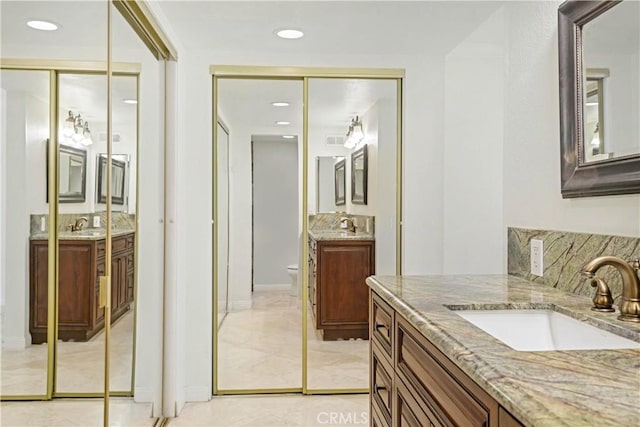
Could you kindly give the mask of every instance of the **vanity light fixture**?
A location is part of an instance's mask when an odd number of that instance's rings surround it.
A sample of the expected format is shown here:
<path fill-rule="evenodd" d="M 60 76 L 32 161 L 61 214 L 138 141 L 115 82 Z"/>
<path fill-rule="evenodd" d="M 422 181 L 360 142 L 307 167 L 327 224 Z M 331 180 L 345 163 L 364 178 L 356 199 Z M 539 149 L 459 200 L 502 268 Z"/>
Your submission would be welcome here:
<path fill-rule="evenodd" d="M 344 145 L 346 148 L 351 149 L 355 148 L 365 137 L 363 130 L 362 122 L 360 121 L 358 116 L 354 117 L 349 126 Z"/>
<path fill-rule="evenodd" d="M 271 105 L 275 107 L 286 107 L 290 105 L 289 102 L 279 101 L 277 102 L 272 102 Z"/>
<path fill-rule="evenodd" d="M 292 123 L 288 121 L 276 121 L 275 123 L 278 125 L 289 125 Z"/>
<path fill-rule="evenodd" d="M 123 99 L 123 101 L 125 104 L 129 104 L 134 105 L 138 103 L 139 102 L 135 99 Z"/>
<path fill-rule="evenodd" d="M 31 20 L 26 23 L 27 26 L 34 29 L 44 31 L 54 31 L 58 29 L 58 25 L 52 22 L 39 20 Z"/>
<path fill-rule="evenodd" d="M 283 135 L 282 138 L 287 139 L 293 139 L 296 137 L 293 135 Z"/>
<path fill-rule="evenodd" d="M 278 37 L 285 39 L 298 39 L 303 37 L 304 33 L 300 30 L 289 28 L 283 28 L 285 29 L 276 30 L 275 33 Z"/>
<path fill-rule="evenodd" d="M 80 114 L 74 116 L 73 112 L 69 109 L 68 115 L 63 124 L 62 135 L 62 139 L 69 143 L 73 143 L 76 145 L 88 146 L 93 144 L 89 127 L 88 122 L 83 120 Z"/>

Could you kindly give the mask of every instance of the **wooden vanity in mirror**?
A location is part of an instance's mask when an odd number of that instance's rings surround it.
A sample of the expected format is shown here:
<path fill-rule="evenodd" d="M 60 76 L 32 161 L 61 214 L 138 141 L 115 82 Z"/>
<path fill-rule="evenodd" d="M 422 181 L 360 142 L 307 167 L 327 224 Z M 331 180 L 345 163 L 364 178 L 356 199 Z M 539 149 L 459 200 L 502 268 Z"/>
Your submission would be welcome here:
<path fill-rule="evenodd" d="M 64 239 L 63 235 L 59 241 L 59 266 L 58 339 L 65 341 L 87 341 L 104 327 L 104 308 L 99 307 L 99 277 L 105 275 L 105 261 L 106 239 L 98 235 L 82 238 Z M 135 258 L 134 259 L 135 237 L 134 231 L 115 235 L 112 239 L 111 318 L 113 323 L 130 309 L 134 296 Z M 29 328 L 33 344 L 47 342 L 48 270 L 48 240 L 34 240 L 30 240 L 30 267 Z"/>
<path fill-rule="evenodd" d="M 323 341 L 343 339 L 368 339 L 368 288 L 365 281 L 368 276 L 375 274 L 375 241 L 371 239 L 360 239 L 354 235 L 347 238 L 320 234 L 314 235 L 310 233 L 309 243 L 309 298 L 315 321 L 315 328 L 321 331 Z"/>

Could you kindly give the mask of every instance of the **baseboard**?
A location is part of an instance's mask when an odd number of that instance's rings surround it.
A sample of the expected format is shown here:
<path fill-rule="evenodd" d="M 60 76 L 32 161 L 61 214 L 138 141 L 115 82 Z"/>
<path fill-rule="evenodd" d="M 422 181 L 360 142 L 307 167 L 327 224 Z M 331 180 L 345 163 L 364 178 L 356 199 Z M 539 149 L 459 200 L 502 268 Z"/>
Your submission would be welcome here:
<path fill-rule="evenodd" d="M 292 287 L 290 283 L 288 284 L 254 284 L 254 291 L 277 291 L 288 290 Z"/>
<path fill-rule="evenodd" d="M 209 388 L 205 386 L 189 386 L 184 388 L 185 394 L 185 400 L 188 402 L 205 402 L 211 400 L 211 392 Z"/>

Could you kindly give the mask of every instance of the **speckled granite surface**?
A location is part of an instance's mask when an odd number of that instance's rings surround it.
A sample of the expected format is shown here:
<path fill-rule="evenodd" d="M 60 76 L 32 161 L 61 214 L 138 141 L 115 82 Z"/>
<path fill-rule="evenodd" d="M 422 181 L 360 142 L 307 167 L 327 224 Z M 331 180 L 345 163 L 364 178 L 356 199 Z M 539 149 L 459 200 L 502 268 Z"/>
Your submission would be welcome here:
<path fill-rule="evenodd" d="M 374 276 L 367 279 L 367 284 L 482 387 L 525 425 L 545 427 L 574 426 L 640 426 L 640 349 L 530 352 L 517 352 L 466 321 L 444 305 L 454 305 L 458 308 L 524 308 L 549 307 L 640 342 L 640 324 L 617 321 L 615 313 L 598 313 L 590 311 L 591 303 L 590 298 L 561 291 L 555 288 L 534 283 L 515 276 L 500 275 L 478 276 L 412 276 L 398 277 Z"/>
<path fill-rule="evenodd" d="M 354 215 L 345 213 L 319 213 L 321 214 L 309 215 L 309 224 L 308 229 L 311 231 L 340 230 L 340 219 L 344 217 L 351 218 L 356 226 L 358 232 L 367 233 L 373 235 L 375 234 L 375 216 Z"/>
<path fill-rule="evenodd" d="M 581 268 L 587 262 L 599 256 L 606 255 L 612 255 L 627 260 L 634 258 L 640 258 L 640 238 L 555 231 L 512 228 L 508 228 L 508 273 L 569 292 L 587 296 L 593 296 L 595 290 L 581 276 Z M 530 274 L 530 239 L 538 239 L 543 241 L 543 260 L 544 268 L 543 277 L 534 276 Z M 615 268 L 605 267 L 598 271 L 598 276 L 603 277 L 610 288 L 616 304 L 622 290 L 621 277 Z"/>
<path fill-rule="evenodd" d="M 309 231 L 309 235 L 314 239 L 323 241 L 330 240 L 375 240 L 375 238 L 372 234 L 368 233 L 362 233 L 357 230 L 354 234 L 353 232 L 334 230 L 318 230 L 316 231 Z"/>
<path fill-rule="evenodd" d="M 64 231 L 59 233 L 58 236 L 59 240 L 98 240 L 105 239 L 106 235 L 106 229 L 88 229 L 77 232 Z M 116 237 L 135 232 L 135 229 L 119 229 L 115 230 L 112 230 L 112 237 Z M 49 237 L 48 233 L 37 233 L 30 236 L 30 240 L 45 240 Z"/>
<path fill-rule="evenodd" d="M 69 230 L 69 226 L 75 223 L 76 219 L 85 216 L 88 220 L 84 227 L 85 230 L 92 229 L 93 220 L 91 219 L 95 216 L 100 216 L 100 228 L 104 229 L 106 225 L 106 212 L 89 213 L 65 214 L 59 214 L 58 226 L 59 232 L 65 232 Z M 113 211 L 112 216 L 113 229 L 119 229 L 130 230 L 135 229 L 135 214 L 131 214 Z M 33 214 L 30 216 L 31 230 L 31 234 L 41 234 L 40 228 L 41 222 L 41 218 L 45 218 L 46 227 L 48 227 L 48 214 Z"/>

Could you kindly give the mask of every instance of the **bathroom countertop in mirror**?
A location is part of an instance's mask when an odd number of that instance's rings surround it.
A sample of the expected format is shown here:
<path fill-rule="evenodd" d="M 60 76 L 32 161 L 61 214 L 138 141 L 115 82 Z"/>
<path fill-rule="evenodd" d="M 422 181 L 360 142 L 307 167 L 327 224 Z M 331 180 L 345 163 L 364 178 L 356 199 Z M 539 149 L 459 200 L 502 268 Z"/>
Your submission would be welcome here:
<path fill-rule="evenodd" d="M 470 275 L 466 276 L 373 276 L 367 279 L 367 284 L 505 408 L 527 426 L 605 426 L 640 425 L 640 349 L 548 351 L 527 352 L 514 350 L 455 314 L 450 308 L 471 309 L 550 308 L 588 322 L 598 327 L 640 343 L 640 323 L 621 322 L 616 319 L 618 313 L 597 313 L 590 310 L 592 304 L 590 298 L 567 293 L 513 276 L 505 275 Z"/>
<path fill-rule="evenodd" d="M 65 231 L 58 233 L 59 240 L 100 240 L 105 238 L 107 232 L 103 229 L 86 229 L 84 230 L 75 232 Z M 136 232 L 132 229 L 118 229 L 112 231 L 112 237 L 116 237 Z M 30 240 L 46 240 L 50 237 L 48 233 L 38 233 L 30 236 Z"/>
<path fill-rule="evenodd" d="M 313 239 L 318 241 L 335 240 L 375 240 L 375 236 L 370 233 L 360 232 L 356 231 L 355 233 L 343 230 L 310 230 L 309 234 Z"/>

